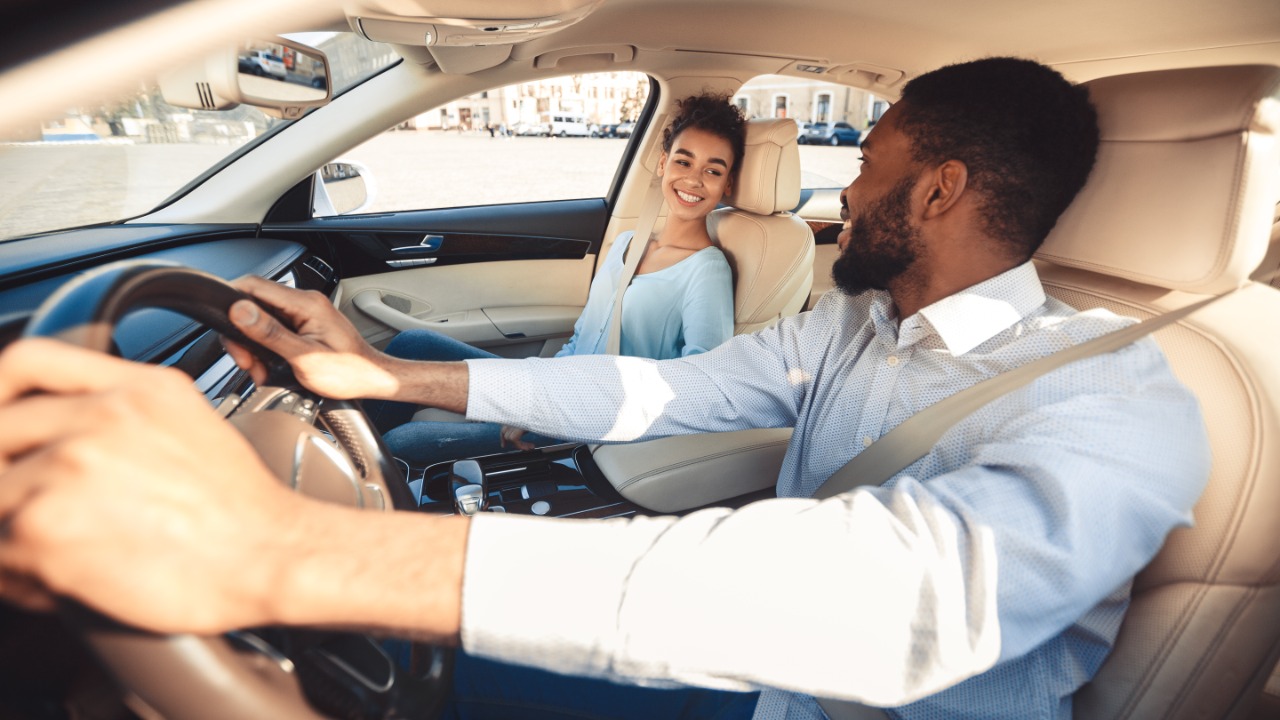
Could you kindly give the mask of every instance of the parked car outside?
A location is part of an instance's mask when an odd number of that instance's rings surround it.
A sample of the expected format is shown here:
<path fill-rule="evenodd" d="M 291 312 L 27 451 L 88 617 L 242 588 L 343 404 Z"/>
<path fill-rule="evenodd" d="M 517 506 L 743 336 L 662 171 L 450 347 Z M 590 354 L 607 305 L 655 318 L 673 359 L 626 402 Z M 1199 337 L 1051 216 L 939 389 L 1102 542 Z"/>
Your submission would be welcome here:
<path fill-rule="evenodd" d="M 846 122 L 827 123 L 823 122 L 817 122 L 810 125 L 804 138 L 804 142 L 808 144 L 848 145 L 859 145 L 861 138 L 861 132 Z"/>
<path fill-rule="evenodd" d="M 614 136 L 620 138 L 630 138 L 635 130 L 635 122 L 624 122 L 617 125 L 614 132 Z"/>
<path fill-rule="evenodd" d="M 550 127 L 543 123 L 535 123 L 519 122 L 512 126 L 512 133 L 517 136 L 527 136 L 544 137 L 550 135 Z"/>
<path fill-rule="evenodd" d="M 287 76 L 287 71 L 282 58 L 268 51 L 258 50 L 239 57 L 239 71 L 261 76 L 269 76 L 279 80 L 284 80 Z"/>

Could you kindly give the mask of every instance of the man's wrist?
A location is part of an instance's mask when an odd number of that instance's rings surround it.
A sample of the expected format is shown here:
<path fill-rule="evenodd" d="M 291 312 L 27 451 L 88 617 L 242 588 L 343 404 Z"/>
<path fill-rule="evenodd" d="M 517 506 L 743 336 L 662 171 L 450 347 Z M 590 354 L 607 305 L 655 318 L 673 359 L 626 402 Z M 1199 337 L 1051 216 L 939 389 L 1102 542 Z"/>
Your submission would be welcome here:
<path fill-rule="evenodd" d="M 469 369 L 466 363 L 460 361 L 450 362 L 414 361 L 385 356 L 387 360 L 385 367 L 390 376 L 394 378 L 394 387 L 388 389 L 390 394 L 377 396 L 381 399 L 401 401 L 463 413 L 467 406 Z"/>
<path fill-rule="evenodd" d="M 410 513 L 362 511 L 306 499 L 271 551 L 275 574 L 266 587 L 264 601 L 266 624 L 297 626 L 337 626 L 407 635 L 451 643 L 457 638 L 461 609 L 461 585 L 468 524 L 463 519 Z"/>

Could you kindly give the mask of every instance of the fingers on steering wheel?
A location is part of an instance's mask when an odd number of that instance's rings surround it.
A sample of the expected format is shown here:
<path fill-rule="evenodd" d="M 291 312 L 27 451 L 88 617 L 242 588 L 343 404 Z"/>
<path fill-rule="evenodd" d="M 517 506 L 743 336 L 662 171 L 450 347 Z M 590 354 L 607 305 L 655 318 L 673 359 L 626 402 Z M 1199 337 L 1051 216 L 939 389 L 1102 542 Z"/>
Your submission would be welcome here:
<path fill-rule="evenodd" d="M 245 276 L 232 282 L 233 286 L 260 302 L 276 310 L 296 327 L 300 329 L 303 323 L 321 316 L 321 310 L 332 307 L 324 294 L 313 291 L 303 291 L 292 288 L 254 276 Z"/>
<path fill-rule="evenodd" d="M 267 371 L 264 365 L 247 349 L 224 336 L 220 338 L 224 348 L 239 368 L 249 373 L 256 384 L 260 385 L 266 382 Z"/>
<path fill-rule="evenodd" d="M 28 338 L 13 343 L 0 354 L 0 404 L 7 403 L 23 395 L 34 392 L 75 393 L 93 392 L 117 385 L 126 378 L 136 375 L 139 367 L 134 363 L 71 345 L 61 341 L 44 338 Z"/>

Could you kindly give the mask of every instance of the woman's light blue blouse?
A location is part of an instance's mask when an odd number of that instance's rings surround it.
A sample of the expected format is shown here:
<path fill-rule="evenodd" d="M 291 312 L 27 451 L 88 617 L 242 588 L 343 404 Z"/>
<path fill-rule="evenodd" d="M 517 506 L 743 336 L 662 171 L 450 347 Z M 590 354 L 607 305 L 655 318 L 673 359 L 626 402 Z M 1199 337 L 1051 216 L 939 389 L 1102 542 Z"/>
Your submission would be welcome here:
<path fill-rule="evenodd" d="M 733 289 L 732 274 L 726 258 L 719 248 L 708 247 L 667 268 L 655 272 L 635 275 L 624 298 L 620 350 L 622 355 L 661 359 L 675 358 L 703 352 L 720 344 L 733 335 Z M 573 337 L 555 356 L 606 354 L 609 326 L 619 279 L 632 234 L 628 230 L 618 237 L 592 282 L 586 306 L 575 324 Z"/>

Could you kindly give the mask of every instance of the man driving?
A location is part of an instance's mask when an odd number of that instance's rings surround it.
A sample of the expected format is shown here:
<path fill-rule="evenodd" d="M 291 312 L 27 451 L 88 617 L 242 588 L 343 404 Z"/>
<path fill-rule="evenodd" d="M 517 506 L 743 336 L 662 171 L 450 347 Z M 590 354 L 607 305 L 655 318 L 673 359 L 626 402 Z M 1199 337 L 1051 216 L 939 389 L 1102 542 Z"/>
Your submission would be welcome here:
<path fill-rule="evenodd" d="M 823 718 L 815 696 L 857 701 L 899 718 L 1070 717 L 1071 695 L 1096 672 L 1118 632 L 1132 577 L 1154 556 L 1170 529 L 1186 523 L 1209 474 L 1209 451 L 1198 407 L 1150 339 L 1066 366 L 980 409 L 948 431 L 930 453 L 879 487 L 863 487 L 820 502 L 810 497 L 828 476 L 907 418 L 967 386 L 1132 323 L 1101 310 L 1079 312 L 1045 295 L 1030 258 L 1088 177 L 1098 145 L 1097 121 L 1085 93 L 1048 68 L 1023 59 L 991 58 L 943 68 L 914 78 L 864 142 L 861 175 L 842 193 L 844 222 L 833 290 L 814 309 L 695 357 L 665 361 L 600 356 L 431 363 L 398 360 L 374 351 L 323 297 L 248 278 L 238 287 L 291 320 L 291 331 L 247 300 L 234 305 L 229 318 L 244 334 L 288 359 L 302 385 L 333 398 L 387 398 L 434 406 L 571 440 L 624 442 L 683 433 L 794 426 L 774 500 L 671 517 L 586 522 L 483 514 L 472 518 L 362 513 L 305 499 L 276 484 L 245 443 L 174 370 L 146 367 L 45 341 L 16 342 L 0 358 L 0 447 L 0 595 L 30 606 L 47 606 L 53 593 L 71 596 L 129 623 L 161 632 L 216 632 L 249 625 L 357 625 L 459 643 L 469 655 L 619 683 L 760 691 L 755 718 Z M 233 344 L 235 360 L 261 382 L 265 366 Z"/>

